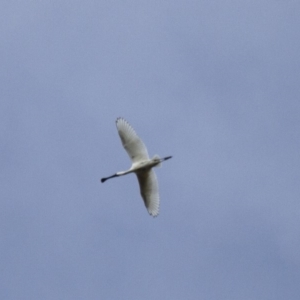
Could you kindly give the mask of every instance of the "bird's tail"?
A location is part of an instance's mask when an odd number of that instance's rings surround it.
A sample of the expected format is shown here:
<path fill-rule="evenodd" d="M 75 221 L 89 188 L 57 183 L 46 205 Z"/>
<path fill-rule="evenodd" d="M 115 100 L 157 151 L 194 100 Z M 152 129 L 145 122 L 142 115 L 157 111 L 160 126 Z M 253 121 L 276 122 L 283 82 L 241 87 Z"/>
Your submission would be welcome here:
<path fill-rule="evenodd" d="M 161 159 L 159 155 L 155 154 L 157 155 L 154 155 L 153 159 L 159 159 L 160 160 Z M 155 166 L 156 167 L 161 167 L 161 162 Z"/>

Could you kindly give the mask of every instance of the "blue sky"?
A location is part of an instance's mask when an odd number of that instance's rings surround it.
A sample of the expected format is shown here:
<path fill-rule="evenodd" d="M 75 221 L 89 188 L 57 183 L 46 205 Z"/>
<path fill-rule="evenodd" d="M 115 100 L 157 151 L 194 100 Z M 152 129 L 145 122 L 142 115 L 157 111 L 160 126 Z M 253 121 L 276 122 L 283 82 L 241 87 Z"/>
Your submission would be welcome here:
<path fill-rule="evenodd" d="M 0 123 L 1 129 L 0 188 L 0 265 L 1 299 L 190 299 L 253 300 L 298 299 L 300 292 L 300 160 L 299 156 L 300 136 L 300 57 L 299 20 L 300 6 L 298 1 L 79 1 L 2 1 L 0 5 L 1 16 Z M 174 156 L 156 171 L 159 180 L 161 200 L 160 215 L 154 219 L 148 215 L 140 196 L 136 177 L 130 175 L 100 184 L 100 178 L 128 168 L 131 164 L 120 142 L 114 120 L 120 116 L 128 120 L 147 145 L 150 155 Z"/>

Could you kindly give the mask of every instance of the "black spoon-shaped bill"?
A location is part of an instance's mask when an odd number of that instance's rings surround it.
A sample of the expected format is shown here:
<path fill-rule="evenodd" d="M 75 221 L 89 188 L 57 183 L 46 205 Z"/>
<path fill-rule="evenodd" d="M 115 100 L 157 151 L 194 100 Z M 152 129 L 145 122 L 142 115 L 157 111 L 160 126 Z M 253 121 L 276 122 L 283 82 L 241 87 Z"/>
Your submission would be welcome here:
<path fill-rule="evenodd" d="M 103 184 L 106 180 L 116 177 L 120 176 L 116 174 L 115 174 L 114 175 L 107 177 L 102 178 L 101 181 Z"/>

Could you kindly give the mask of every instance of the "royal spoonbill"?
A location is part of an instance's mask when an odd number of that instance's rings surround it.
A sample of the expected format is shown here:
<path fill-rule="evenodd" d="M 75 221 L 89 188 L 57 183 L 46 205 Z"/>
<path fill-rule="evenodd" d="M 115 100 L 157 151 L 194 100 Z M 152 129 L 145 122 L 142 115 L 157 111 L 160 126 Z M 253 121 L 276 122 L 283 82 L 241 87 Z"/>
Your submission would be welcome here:
<path fill-rule="evenodd" d="M 122 176 L 131 173 L 135 173 L 138 179 L 140 188 L 140 192 L 143 199 L 146 207 L 150 215 L 154 217 L 158 215 L 159 211 L 159 199 L 158 184 L 157 179 L 155 173 L 152 168 L 160 165 L 164 161 L 173 157 L 169 156 L 162 158 L 156 155 L 150 160 L 147 149 L 145 145 L 128 122 L 122 118 L 117 118 L 116 123 L 117 129 L 123 146 L 127 152 L 132 162 L 132 165 L 130 169 L 126 171 L 122 171 L 118 172 L 111 176 L 102 178 L 101 181 L 102 183 L 111 178 Z"/>

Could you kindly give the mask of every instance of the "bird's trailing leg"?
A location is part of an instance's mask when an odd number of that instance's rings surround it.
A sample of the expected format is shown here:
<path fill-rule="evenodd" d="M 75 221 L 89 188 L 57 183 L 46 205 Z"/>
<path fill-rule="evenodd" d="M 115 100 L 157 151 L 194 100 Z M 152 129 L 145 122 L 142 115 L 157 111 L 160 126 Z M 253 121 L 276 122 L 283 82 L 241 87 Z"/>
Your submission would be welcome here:
<path fill-rule="evenodd" d="M 161 161 L 164 161 L 169 159 L 173 157 L 171 156 L 167 156 L 169 157 L 162 158 Z"/>

